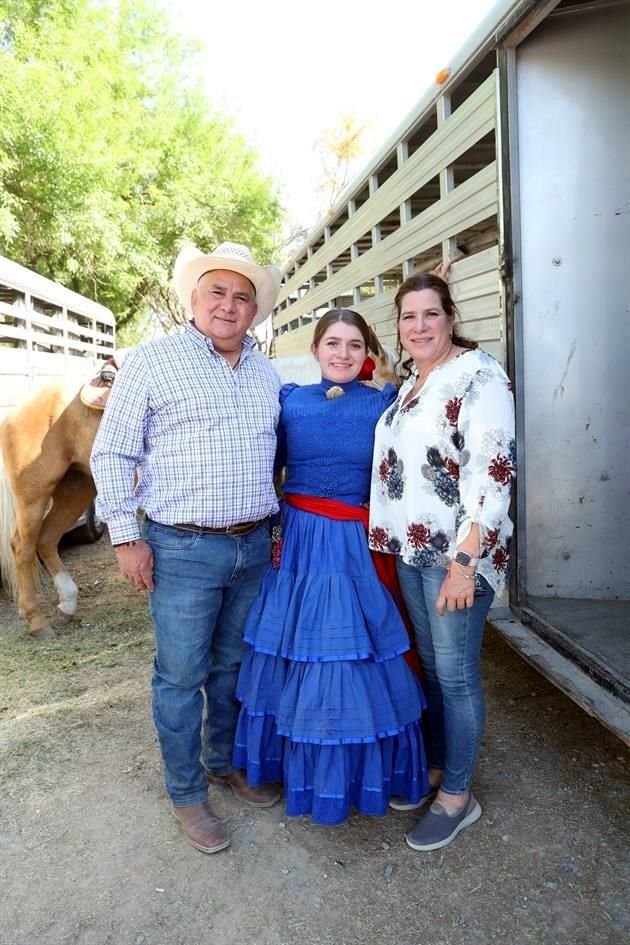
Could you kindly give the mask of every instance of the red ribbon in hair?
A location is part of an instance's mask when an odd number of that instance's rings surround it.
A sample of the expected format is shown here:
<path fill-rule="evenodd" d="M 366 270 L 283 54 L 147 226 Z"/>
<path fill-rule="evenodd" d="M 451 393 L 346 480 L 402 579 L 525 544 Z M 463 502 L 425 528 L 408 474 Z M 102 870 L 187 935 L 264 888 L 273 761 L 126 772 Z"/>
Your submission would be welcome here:
<path fill-rule="evenodd" d="M 377 575 L 381 582 L 390 593 L 405 624 L 409 637 L 411 649 L 404 653 L 405 660 L 421 679 L 421 666 L 413 637 L 411 622 L 406 611 L 397 576 L 395 561 L 395 556 L 376 551 L 370 550 L 371 555 Z M 314 514 L 323 516 L 335 520 L 360 521 L 367 533 L 369 528 L 369 512 L 367 508 L 355 506 L 332 499 L 291 494 L 285 494 L 284 499 L 287 505 Z"/>
<path fill-rule="evenodd" d="M 373 380 L 373 373 L 376 367 L 376 363 L 369 354 L 364 361 L 364 362 L 358 376 L 358 380 L 363 381 Z"/>

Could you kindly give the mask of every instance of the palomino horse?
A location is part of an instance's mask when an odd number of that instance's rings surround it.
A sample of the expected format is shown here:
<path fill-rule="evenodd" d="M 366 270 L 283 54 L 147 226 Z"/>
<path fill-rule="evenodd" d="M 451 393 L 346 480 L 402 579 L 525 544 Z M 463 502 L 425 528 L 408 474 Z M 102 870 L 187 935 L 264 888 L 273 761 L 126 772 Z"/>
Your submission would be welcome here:
<path fill-rule="evenodd" d="M 80 391 L 61 382 L 54 382 L 42 388 L 5 418 L 0 426 L 0 455 L 4 468 L 0 470 L 0 569 L 4 585 L 17 601 L 19 612 L 28 623 L 30 634 L 36 637 L 50 636 L 53 631 L 38 602 L 36 579 L 37 558 L 41 561 L 52 576 L 58 595 L 59 621 L 70 621 L 76 612 L 78 588 L 64 567 L 56 549 L 61 537 L 89 505 L 96 493 L 90 470 L 90 454 L 107 394 L 116 370 L 116 363 L 103 367 L 100 376 Z"/>

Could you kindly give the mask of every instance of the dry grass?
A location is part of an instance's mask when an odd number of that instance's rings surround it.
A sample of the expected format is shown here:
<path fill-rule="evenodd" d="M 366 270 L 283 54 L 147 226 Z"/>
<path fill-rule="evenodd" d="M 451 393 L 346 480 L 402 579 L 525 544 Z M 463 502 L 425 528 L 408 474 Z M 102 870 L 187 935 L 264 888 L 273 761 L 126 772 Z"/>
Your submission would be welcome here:
<path fill-rule="evenodd" d="M 152 649 L 151 627 L 144 597 L 127 588 L 112 567 L 101 579 L 92 575 L 102 573 L 102 561 L 110 556 L 106 545 L 69 549 L 64 555 L 80 590 L 80 612 L 88 616 L 57 628 L 55 638 L 36 641 L 26 633 L 25 627 L 6 598 L 0 598 L 0 768 L 2 781 L 8 779 L 45 745 L 48 753 L 72 731 L 98 715 L 99 704 L 111 705 L 137 686 L 138 679 L 147 673 Z M 54 589 L 48 588 L 46 597 L 51 613 L 54 608 Z"/>

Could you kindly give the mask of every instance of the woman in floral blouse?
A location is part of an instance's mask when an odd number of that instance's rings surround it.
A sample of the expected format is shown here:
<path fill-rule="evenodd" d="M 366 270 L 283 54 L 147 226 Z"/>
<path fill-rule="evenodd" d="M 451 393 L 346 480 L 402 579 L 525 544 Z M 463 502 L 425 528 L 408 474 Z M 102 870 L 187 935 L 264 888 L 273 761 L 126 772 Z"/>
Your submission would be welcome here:
<path fill-rule="evenodd" d="M 402 284 L 396 296 L 400 348 L 411 356 L 404 366 L 411 371 L 394 404 L 380 418 L 376 431 L 370 510 L 370 547 L 396 555 L 399 579 L 425 675 L 425 691 L 428 703 L 425 731 L 431 790 L 417 805 L 397 796 L 389 802 L 395 810 L 408 810 L 434 800 L 406 839 L 411 848 L 426 851 L 446 846 L 462 829 L 478 820 L 482 808 L 469 790 L 482 735 L 485 714 L 480 672 L 480 652 L 485 621 L 495 593 L 501 592 L 506 582 L 512 525 L 508 515 L 511 485 L 515 471 L 514 412 L 510 381 L 495 359 L 458 334 L 457 312 L 446 283 L 438 275 L 413 275 Z"/>

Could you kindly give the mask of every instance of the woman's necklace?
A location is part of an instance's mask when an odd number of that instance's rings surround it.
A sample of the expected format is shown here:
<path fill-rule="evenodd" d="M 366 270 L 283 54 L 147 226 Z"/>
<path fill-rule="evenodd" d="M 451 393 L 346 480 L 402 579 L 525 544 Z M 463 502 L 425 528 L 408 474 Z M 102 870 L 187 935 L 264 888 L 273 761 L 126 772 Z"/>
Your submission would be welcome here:
<path fill-rule="evenodd" d="M 403 407 L 405 406 L 420 392 L 433 370 L 444 363 L 449 360 L 454 347 L 452 340 L 448 349 L 444 355 L 429 368 L 422 377 L 418 371 L 418 376 L 413 386 L 406 396 Z"/>

